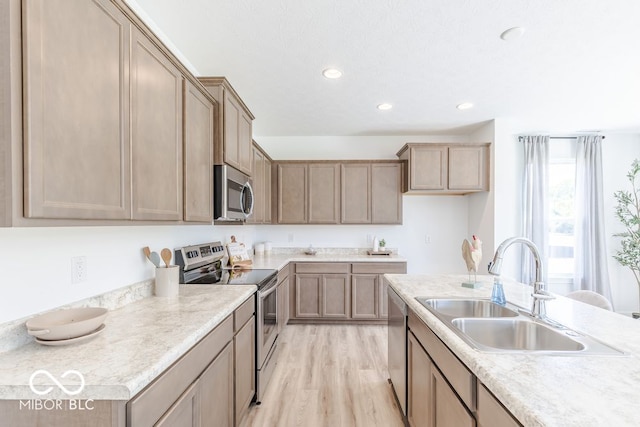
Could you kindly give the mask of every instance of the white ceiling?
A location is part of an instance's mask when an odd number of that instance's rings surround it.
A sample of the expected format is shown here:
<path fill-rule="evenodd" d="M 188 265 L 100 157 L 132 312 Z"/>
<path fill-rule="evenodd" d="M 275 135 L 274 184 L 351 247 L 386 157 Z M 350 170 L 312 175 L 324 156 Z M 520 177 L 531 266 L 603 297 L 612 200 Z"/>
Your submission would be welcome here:
<path fill-rule="evenodd" d="M 200 76 L 226 76 L 255 115 L 254 136 L 335 135 L 414 135 L 440 133 L 465 133 L 482 122 L 498 117 L 520 121 L 525 130 L 571 133 L 581 131 L 640 131 L 640 0 L 226 0 L 134 0 L 193 65 Z M 525 27 L 523 38 L 510 42 L 501 41 L 499 34 L 513 26 Z M 343 70 L 343 77 L 335 82 L 324 78 L 320 72 L 329 65 Z M 458 111 L 455 105 L 467 101 L 476 104 L 472 110 Z M 390 102 L 395 107 L 388 111 L 377 111 L 376 104 Z"/>

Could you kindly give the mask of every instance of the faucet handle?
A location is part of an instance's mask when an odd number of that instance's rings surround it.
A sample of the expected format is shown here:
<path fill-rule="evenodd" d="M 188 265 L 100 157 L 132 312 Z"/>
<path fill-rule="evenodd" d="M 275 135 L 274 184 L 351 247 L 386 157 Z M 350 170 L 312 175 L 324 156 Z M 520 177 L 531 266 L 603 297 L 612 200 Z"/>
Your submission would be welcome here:
<path fill-rule="evenodd" d="M 556 298 L 556 297 L 552 295 L 545 291 L 538 291 L 540 292 L 535 292 L 531 294 L 532 297 L 536 299 L 543 300 L 552 300 Z"/>

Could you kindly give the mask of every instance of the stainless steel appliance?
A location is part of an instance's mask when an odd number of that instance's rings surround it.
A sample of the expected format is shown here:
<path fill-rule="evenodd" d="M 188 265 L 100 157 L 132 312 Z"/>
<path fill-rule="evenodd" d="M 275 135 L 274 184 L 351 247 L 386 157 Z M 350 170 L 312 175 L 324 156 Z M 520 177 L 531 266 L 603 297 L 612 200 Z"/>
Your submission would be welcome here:
<path fill-rule="evenodd" d="M 407 362 L 407 309 L 406 304 L 391 287 L 388 287 L 388 368 L 390 376 L 390 382 L 394 390 L 405 421 L 407 413 L 407 374 L 406 370 Z"/>
<path fill-rule="evenodd" d="M 254 196 L 250 178 L 241 172 L 227 165 L 214 165 L 214 221 L 244 221 L 251 215 L 253 210 Z"/>
<path fill-rule="evenodd" d="M 180 266 L 180 283 L 189 284 L 200 284 L 230 286 L 245 285 L 256 285 L 258 289 L 256 297 L 256 404 L 260 402 L 277 361 L 277 342 L 279 326 L 278 319 L 282 317 L 277 315 L 279 308 L 277 302 L 277 270 L 271 269 L 232 270 L 224 267 L 226 260 L 226 252 L 223 245 L 219 241 L 180 248 L 175 250 L 176 264 Z"/>

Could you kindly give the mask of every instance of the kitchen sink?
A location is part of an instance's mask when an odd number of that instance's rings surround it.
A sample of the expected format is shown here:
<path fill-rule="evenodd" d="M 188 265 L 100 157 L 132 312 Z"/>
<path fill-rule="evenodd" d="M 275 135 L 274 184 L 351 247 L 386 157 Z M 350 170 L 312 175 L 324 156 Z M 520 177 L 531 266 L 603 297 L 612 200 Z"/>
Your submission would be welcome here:
<path fill-rule="evenodd" d="M 519 315 L 516 311 L 492 302 L 491 300 L 475 299 L 428 299 L 425 298 L 417 300 L 423 305 L 428 308 L 441 314 L 442 316 L 454 318 L 491 318 L 516 317 Z"/>
<path fill-rule="evenodd" d="M 585 345 L 554 329 L 545 325 L 525 319 L 489 319 L 467 318 L 456 318 L 451 323 L 470 339 L 480 349 L 497 349 L 507 351 L 546 351 L 550 352 L 557 351 L 581 351 L 585 350 Z"/>
<path fill-rule="evenodd" d="M 627 354 L 591 337 L 566 327 L 550 319 L 538 319 L 526 314 L 526 310 L 509 303 L 504 306 L 494 303 L 488 299 L 415 297 L 417 301 L 431 312 L 453 332 L 473 348 L 483 352 L 567 355 L 577 356 L 598 355 L 612 355 L 623 356 Z"/>

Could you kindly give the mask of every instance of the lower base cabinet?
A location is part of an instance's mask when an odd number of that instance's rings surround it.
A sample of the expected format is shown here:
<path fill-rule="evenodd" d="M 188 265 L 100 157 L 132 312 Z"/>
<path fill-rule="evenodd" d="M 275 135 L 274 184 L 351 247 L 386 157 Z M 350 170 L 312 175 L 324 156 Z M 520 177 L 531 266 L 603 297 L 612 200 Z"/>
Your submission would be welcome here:
<path fill-rule="evenodd" d="M 201 426 L 212 425 L 229 426 L 233 426 L 234 406 L 233 397 L 234 385 L 233 368 L 234 358 L 233 345 L 229 343 L 201 376 L 200 381 L 200 412 Z"/>
<path fill-rule="evenodd" d="M 161 426 L 166 427 L 202 427 L 207 426 L 234 427 L 240 424 L 255 393 L 255 296 L 252 296 L 239 307 L 211 332 L 142 391 L 126 404 L 126 426 L 131 427 Z"/>
<path fill-rule="evenodd" d="M 317 321 L 352 321 L 362 322 L 375 321 L 379 323 L 387 318 L 386 288 L 388 284 L 384 279 L 384 274 L 389 273 L 406 274 L 406 262 L 362 262 L 358 263 L 338 262 L 333 263 L 325 262 L 314 262 L 296 263 L 293 268 L 291 298 L 291 317 L 295 322 L 306 321 L 312 322 Z"/>
<path fill-rule="evenodd" d="M 409 425 L 413 427 L 517 427 L 522 426 L 509 412 L 448 348 L 415 313 L 409 310 L 408 321 L 407 355 L 408 399 L 407 417 Z"/>
<path fill-rule="evenodd" d="M 234 339 L 235 375 L 235 425 L 238 426 L 246 414 L 256 392 L 255 371 L 255 318 L 251 317 L 237 333 Z"/>

